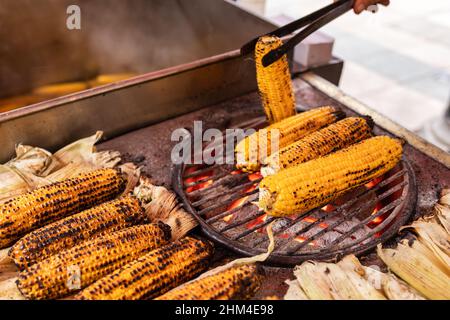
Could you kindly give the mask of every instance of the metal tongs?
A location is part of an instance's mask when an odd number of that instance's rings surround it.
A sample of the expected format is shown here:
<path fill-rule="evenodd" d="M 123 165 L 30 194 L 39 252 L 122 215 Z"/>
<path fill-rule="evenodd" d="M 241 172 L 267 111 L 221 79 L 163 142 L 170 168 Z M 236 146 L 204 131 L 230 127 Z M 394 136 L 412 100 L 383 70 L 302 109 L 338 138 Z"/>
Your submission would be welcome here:
<path fill-rule="evenodd" d="M 271 51 L 264 56 L 262 60 L 263 67 L 267 67 L 279 59 L 285 54 L 310 35 L 325 25 L 352 9 L 355 0 L 339 0 L 330 5 L 290 23 L 265 35 L 267 36 L 271 35 L 273 36 L 282 37 L 288 35 L 301 28 L 303 29 L 281 46 L 278 48 Z M 260 37 L 257 37 L 244 45 L 241 49 L 241 54 L 246 55 L 252 53 L 254 50 L 257 42 Z"/>

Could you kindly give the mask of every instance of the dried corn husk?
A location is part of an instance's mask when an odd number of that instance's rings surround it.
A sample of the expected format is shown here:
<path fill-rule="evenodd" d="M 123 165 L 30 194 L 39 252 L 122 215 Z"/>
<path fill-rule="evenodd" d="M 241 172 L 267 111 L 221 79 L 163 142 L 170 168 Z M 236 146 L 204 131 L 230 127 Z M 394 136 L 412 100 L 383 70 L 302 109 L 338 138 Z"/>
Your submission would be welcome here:
<path fill-rule="evenodd" d="M 141 202 L 150 221 L 162 221 L 170 226 L 180 226 L 172 230 L 172 239 L 175 240 L 183 236 L 197 225 L 197 222 L 194 217 L 186 212 L 178 201 L 175 194 L 164 187 L 153 185 L 147 177 L 142 176 L 139 183 L 134 189 L 133 193 Z M 183 221 L 183 224 L 180 225 L 179 221 Z"/>
<path fill-rule="evenodd" d="M 412 225 L 404 227 L 400 230 L 406 229 L 410 229 L 414 231 L 418 236 L 420 243 L 416 241 L 413 246 L 419 246 L 423 245 L 433 252 L 436 258 L 441 261 L 435 263 L 443 266 L 443 271 L 448 273 L 450 276 L 450 234 L 441 226 L 436 217 L 433 217 L 427 221 L 423 219 L 415 221 Z"/>
<path fill-rule="evenodd" d="M 51 166 L 52 162 L 51 153 L 43 149 L 24 145 L 18 145 L 16 148 L 16 157 L 4 164 L 0 166 L 0 203 L 14 196 L 30 191 L 35 183 L 41 183 L 39 178 L 46 169 Z"/>
<path fill-rule="evenodd" d="M 305 293 L 300 286 L 297 279 L 293 280 L 287 280 L 284 282 L 288 285 L 288 289 L 283 299 L 286 300 L 309 300 Z"/>
<path fill-rule="evenodd" d="M 364 278 L 375 288 L 383 293 L 385 297 L 391 300 L 424 300 L 424 298 L 414 289 L 409 286 L 404 282 L 393 274 L 385 273 L 371 267 L 361 266 L 364 273 Z"/>
<path fill-rule="evenodd" d="M 447 233 L 450 233 L 450 189 L 444 189 L 441 193 L 441 197 L 438 204 L 435 205 L 435 212 L 437 220 L 438 220 Z"/>
<path fill-rule="evenodd" d="M 398 278 L 391 274 L 385 274 L 385 277 L 382 278 L 382 285 L 383 291 L 387 297 L 391 300 L 425 300 L 425 298 L 420 295 L 417 291 L 409 286 Z"/>
<path fill-rule="evenodd" d="M 383 249 L 379 245 L 377 251 L 378 255 L 389 268 L 397 275 L 418 291 L 424 296 L 429 299 L 450 299 L 450 277 L 435 264 L 436 258 L 431 251 L 424 246 L 416 245 L 415 248 L 407 246 L 406 242 L 401 242 L 396 249 Z"/>
<path fill-rule="evenodd" d="M 115 151 L 107 151 L 97 152 L 95 146 L 102 136 L 104 132 L 98 131 L 94 135 L 74 142 L 57 151 L 52 157 L 59 165 L 55 171 L 47 172 L 46 179 L 52 182 L 72 177 L 84 172 L 95 170 L 101 168 L 108 168 L 115 167 L 120 161 L 120 153 Z"/>
<path fill-rule="evenodd" d="M 450 208 L 450 189 L 443 189 L 441 192 L 441 196 L 439 202 L 442 205 L 444 205 Z"/>
<path fill-rule="evenodd" d="M 312 261 L 305 261 L 302 265 L 298 266 L 294 269 L 294 274 L 298 281 L 301 288 L 308 298 L 312 300 L 333 300 L 334 298 L 331 292 L 331 286 L 328 278 L 325 273 L 328 272 L 326 268 L 326 264 L 319 263 Z"/>
<path fill-rule="evenodd" d="M 363 277 L 365 273 L 363 268 L 358 259 L 353 255 L 348 255 L 336 265 L 340 267 L 341 272 L 345 273 L 347 277 L 352 285 L 356 290 L 361 297 L 361 299 L 370 300 L 385 300 L 386 298 L 378 288 L 374 286 Z"/>

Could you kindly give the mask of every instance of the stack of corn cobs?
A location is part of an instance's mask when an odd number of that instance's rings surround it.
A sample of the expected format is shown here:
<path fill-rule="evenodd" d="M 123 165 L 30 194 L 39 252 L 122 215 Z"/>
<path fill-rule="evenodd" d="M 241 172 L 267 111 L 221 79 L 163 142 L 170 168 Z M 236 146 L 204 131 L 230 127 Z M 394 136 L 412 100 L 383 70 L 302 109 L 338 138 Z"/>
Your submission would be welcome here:
<path fill-rule="evenodd" d="M 259 196 L 258 207 L 273 216 L 284 216 L 302 213 L 330 202 L 352 189 L 365 184 L 389 171 L 400 161 L 402 154 L 402 144 L 399 140 L 385 136 L 372 137 L 373 122 L 370 117 L 345 117 L 344 113 L 335 107 L 327 106 L 296 114 L 293 89 L 286 57 L 265 68 L 260 61 L 266 53 L 282 45 L 281 40 L 271 35 L 260 38 L 256 46 L 256 64 L 258 86 L 266 115 L 271 125 L 248 136 L 239 142 L 235 149 L 238 169 L 249 172 L 260 171 L 264 177 L 259 186 Z"/>
<path fill-rule="evenodd" d="M 155 187 L 143 179 L 132 193 L 123 194 L 126 183 L 124 175 L 117 169 L 107 168 L 81 174 L 76 177 L 47 185 L 8 200 L 0 205 L 0 243 L 3 248 L 7 247 L 8 257 L 20 270 L 17 278 L 9 279 L 0 283 L 0 298 L 22 297 L 32 299 L 55 299 L 69 296 L 76 299 L 149 299 L 161 296 L 160 299 L 234 299 L 251 297 L 259 285 L 260 280 L 254 265 L 237 266 L 206 278 L 189 283 L 188 290 L 180 286 L 206 270 L 213 251 L 212 244 L 207 241 L 184 235 L 196 225 L 192 217 L 179 207 L 174 195 L 163 187 Z M 169 295 L 162 295 L 172 289 Z"/>

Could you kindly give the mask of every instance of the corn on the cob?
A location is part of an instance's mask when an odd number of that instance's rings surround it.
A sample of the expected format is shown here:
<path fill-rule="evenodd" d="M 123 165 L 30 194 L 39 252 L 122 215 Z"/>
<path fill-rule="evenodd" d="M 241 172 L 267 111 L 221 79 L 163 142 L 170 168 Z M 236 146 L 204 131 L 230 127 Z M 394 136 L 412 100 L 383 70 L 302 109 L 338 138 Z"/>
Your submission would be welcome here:
<path fill-rule="evenodd" d="M 21 269 L 28 267 L 35 263 L 59 252 L 72 247 L 84 241 L 103 234 L 120 230 L 146 221 L 144 212 L 138 200 L 133 196 L 126 196 L 121 198 L 113 200 L 58 221 L 33 231 L 16 242 L 10 250 L 9 255 L 17 266 Z"/>
<path fill-rule="evenodd" d="M 61 181 L 38 188 L 30 192 L 11 199 L 0 205 L 0 247 L 3 248 L 15 242 L 18 238 L 31 231 L 54 221 L 76 213 L 106 201 L 110 200 L 119 194 L 125 186 L 125 181 L 117 170 L 113 169 L 100 169 L 89 173 L 81 174 L 77 177 Z"/>
<path fill-rule="evenodd" d="M 252 134 L 239 142 L 235 149 L 237 161 L 237 168 L 246 171 L 255 171 L 259 169 L 261 161 L 272 153 L 272 145 L 274 138 L 278 138 L 278 148 L 283 148 L 303 137 L 341 119 L 345 116 L 343 112 L 333 107 L 326 106 L 303 112 L 285 119 L 266 128 Z M 279 150 L 273 150 L 274 152 Z"/>
<path fill-rule="evenodd" d="M 264 176 L 276 173 L 280 170 L 288 168 L 299 164 L 328 154 L 349 146 L 362 140 L 369 138 L 371 134 L 371 127 L 373 127 L 373 121 L 369 118 L 350 117 L 328 126 L 316 132 L 312 133 L 280 150 L 262 161 L 264 167 L 260 170 Z"/>
<path fill-rule="evenodd" d="M 69 83 L 64 83 L 52 84 L 39 87 L 33 90 L 33 93 L 36 94 L 46 96 L 60 96 L 80 91 L 84 90 L 88 88 L 88 84 L 84 82 L 67 82 Z"/>
<path fill-rule="evenodd" d="M 251 298 L 259 288 L 261 283 L 261 277 L 258 273 L 256 264 L 235 266 L 215 274 L 198 279 L 174 289 L 159 297 L 155 300 L 238 300 Z"/>
<path fill-rule="evenodd" d="M 274 216 L 284 216 L 304 212 L 325 204 L 333 200 L 348 191 L 366 183 L 390 170 L 400 161 L 402 153 L 402 146 L 399 140 L 383 136 L 378 136 L 363 141 L 332 154 L 300 164 L 300 165 L 283 170 L 274 175 L 266 177 L 261 181 L 258 206 L 263 210 Z"/>
<path fill-rule="evenodd" d="M 33 265 L 29 268 L 19 273 L 18 282 L 18 288 L 23 295 L 31 299 L 50 299 L 62 297 L 78 289 L 83 288 L 132 261 L 144 254 L 167 243 L 170 238 L 170 228 L 163 223 L 135 226 L 96 238 L 82 243 L 70 249 L 61 252 Z M 69 273 L 75 272 L 75 277 Z"/>
<path fill-rule="evenodd" d="M 258 88 L 265 112 L 268 119 L 269 123 L 274 123 L 282 120 L 295 114 L 295 100 L 287 56 L 286 54 L 280 59 L 267 67 L 262 66 L 262 59 L 268 52 L 281 46 L 283 41 L 275 36 L 263 36 L 258 41 L 255 48 L 256 71 Z"/>
<path fill-rule="evenodd" d="M 213 251 L 212 246 L 207 242 L 189 237 L 186 237 L 158 249 L 152 251 L 111 274 L 101 279 L 82 291 L 77 295 L 77 299 L 88 300 L 121 300 L 152 299 L 189 280 L 205 270 Z"/>

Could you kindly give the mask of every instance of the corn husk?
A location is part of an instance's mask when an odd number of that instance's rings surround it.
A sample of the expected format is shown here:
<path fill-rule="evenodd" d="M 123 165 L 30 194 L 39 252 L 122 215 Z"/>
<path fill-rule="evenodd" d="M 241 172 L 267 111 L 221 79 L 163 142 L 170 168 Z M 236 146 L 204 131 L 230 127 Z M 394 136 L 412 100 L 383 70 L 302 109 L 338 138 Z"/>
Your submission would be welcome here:
<path fill-rule="evenodd" d="M 386 274 L 382 281 L 382 285 L 383 291 L 387 297 L 391 300 L 425 300 L 425 298 L 419 294 L 416 290 L 407 285 L 407 284 L 391 274 Z"/>
<path fill-rule="evenodd" d="M 176 240 L 183 236 L 192 229 L 197 226 L 197 222 L 193 216 L 186 212 L 182 206 L 178 201 L 175 194 L 164 187 L 153 185 L 147 177 L 142 176 L 136 188 L 135 186 L 133 193 L 140 201 L 149 220 L 154 222 L 158 221 L 162 221 L 170 226 L 174 226 L 172 229 L 172 239 Z"/>
<path fill-rule="evenodd" d="M 97 152 L 95 146 L 95 145 L 101 138 L 104 132 L 98 131 L 94 135 L 74 142 L 64 147 L 53 154 L 52 158 L 59 163 L 59 167 L 52 172 L 47 172 L 46 179 L 53 182 L 73 177 L 81 173 L 82 173 L 102 168 L 111 168 L 117 165 L 120 161 L 120 153 L 115 151 L 107 151 Z"/>
<path fill-rule="evenodd" d="M 414 288 L 424 296 L 429 299 L 450 299 L 450 278 L 439 266 L 435 264 L 437 260 L 432 251 L 424 246 L 416 245 L 416 247 L 409 247 L 406 242 L 401 242 L 396 249 L 382 249 L 381 245 L 378 246 L 377 251 L 378 255 L 388 267 L 393 272 L 402 279 L 409 285 Z"/>
<path fill-rule="evenodd" d="M 437 220 L 446 231 L 448 233 L 450 233 L 450 205 L 440 204 L 436 204 L 434 208 Z"/>
<path fill-rule="evenodd" d="M 3 202 L 17 195 L 30 191 L 35 183 L 40 183 L 39 178 L 46 169 L 52 165 L 52 158 L 51 153 L 43 149 L 19 144 L 15 149 L 16 153 L 16 157 L 4 164 L 0 166 L 0 202 Z"/>
<path fill-rule="evenodd" d="M 440 201 L 439 199 L 439 204 L 444 205 L 450 208 L 450 189 L 443 189 L 441 192 Z"/>
<path fill-rule="evenodd" d="M 375 287 L 363 277 L 365 273 L 363 267 L 360 263 L 358 259 L 353 255 L 348 255 L 336 265 L 340 267 L 341 272 L 345 273 L 350 282 L 352 286 L 358 293 L 362 297 L 359 299 L 370 300 L 386 300 L 386 298 L 380 290 L 377 290 L 380 288 Z"/>
<path fill-rule="evenodd" d="M 417 291 L 409 286 L 403 281 L 392 274 L 382 272 L 378 270 L 371 267 L 361 266 L 364 273 L 364 278 L 375 288 L 383 293 L 385 297 L 391 300 L 424 300 L 425 298 L 420 295 Z"/>
<path fill-rule="evenodd" d="M 0 282 L 0 300 L 24 300 L 26 299 L 19 291 L 16 284 L 17 278 L 10 278 L 10 279 Z"/>
<path fill-rule="evenodd" d="M 297 279 L 293 280 L 287 280 L 284 282 L 288 285 L 288 289 L 286 293 L 283 298 L 283 300 L 309 300 L 305 293 L 300 286 Z"/>
<path fill-rule="evenodd" d="M 326 264 L 319 263 L 312 261 L 305 261 L 302 265 L 298 266 L 294 269 L 294 274 L 296 277 L 301 288 L 308 298 L 312 300 L 334 300 L 334 297 L 331 292 L 331 286 L 328 278 L 325 273 L 328 272 L 326 268 Z"/>
<path fill-rule="evenodd" d="M 414 246 L 419 246 L 424 245 L 430 250 L 434 253 L 436 259 L 441 260 L 438 262 L 434 262 L 438 265 L 442 265 L 444 267 L 443 271 L 447 272 L 450 276 L 450 235 L 441 225 L 435 216 L 430 219 L 426 220 L 422 219 L 415 221 L 412 225 L 404 227 L 400 230 L 407 229 L 412 230 L 418 237 L 419 242 L 414 242 Z"/>

